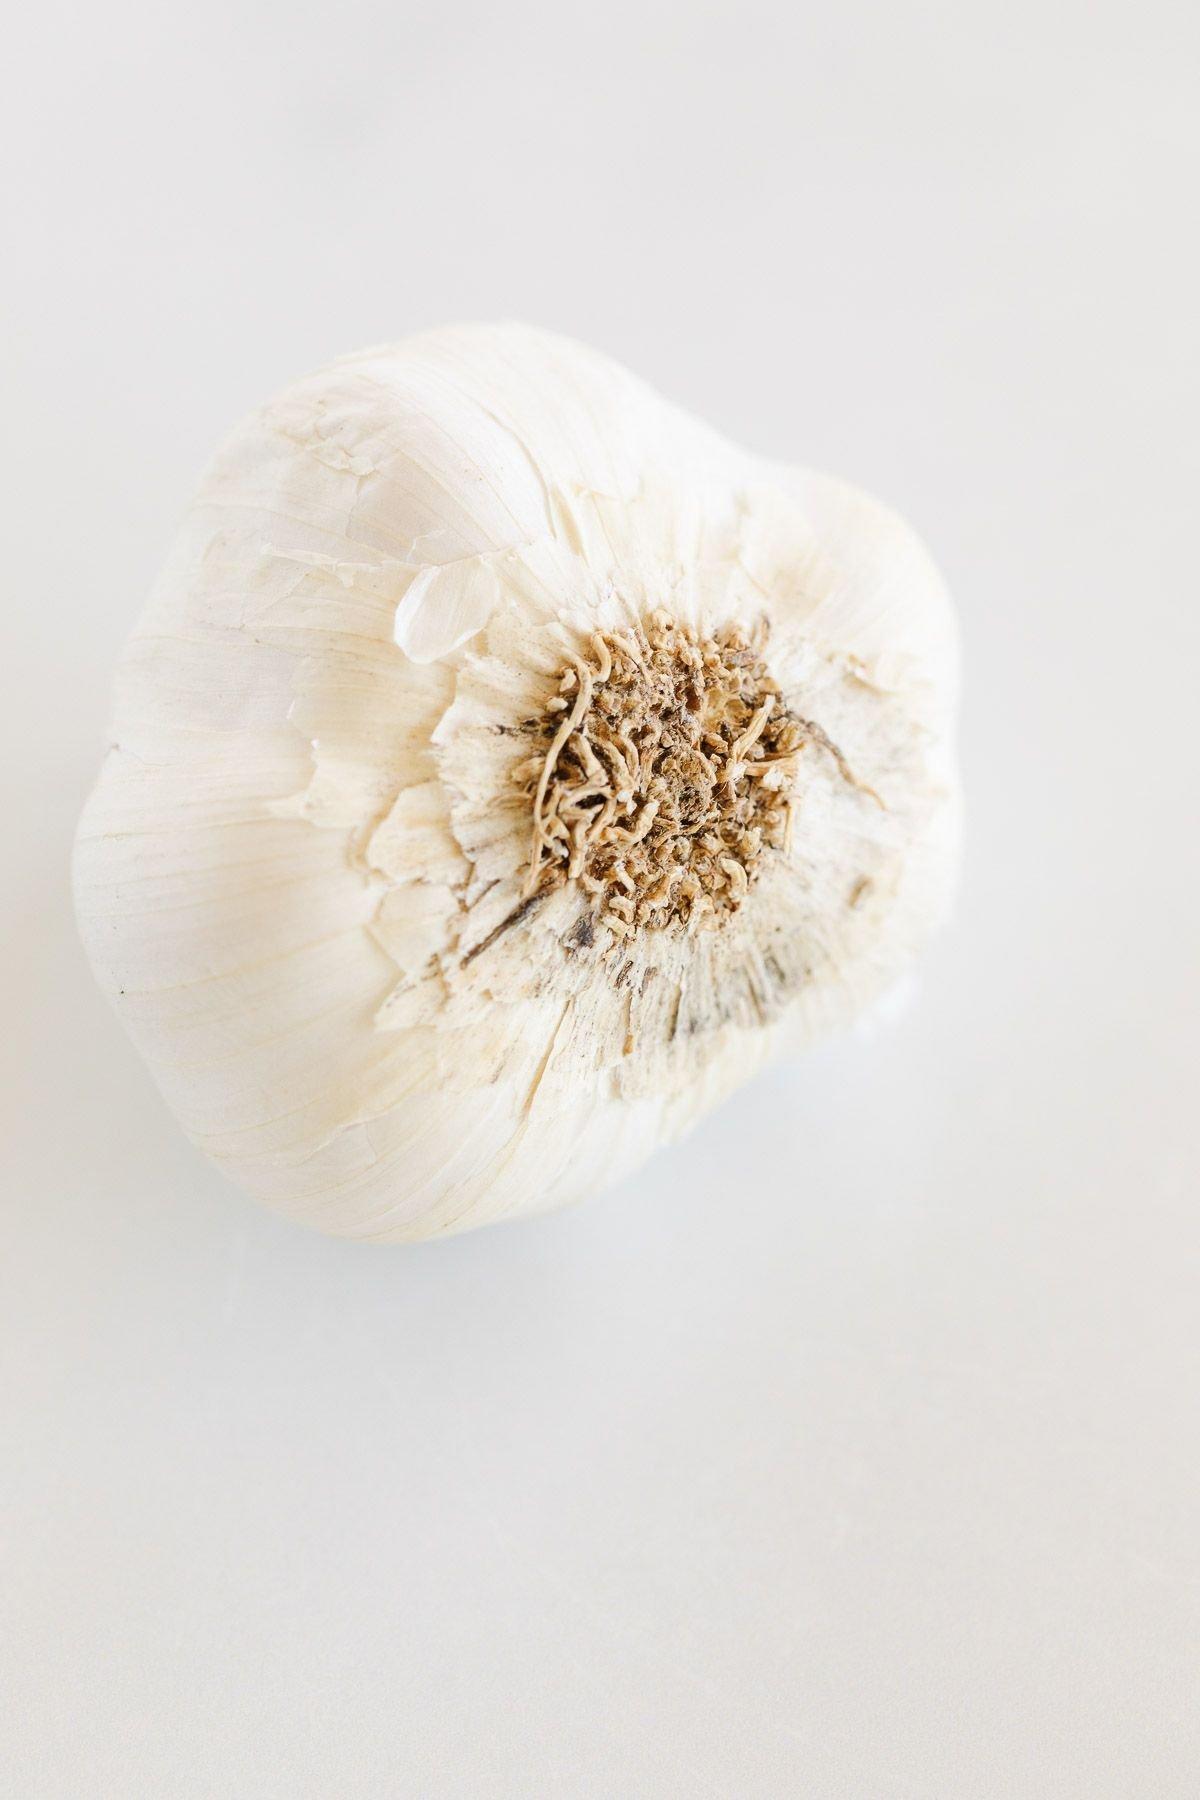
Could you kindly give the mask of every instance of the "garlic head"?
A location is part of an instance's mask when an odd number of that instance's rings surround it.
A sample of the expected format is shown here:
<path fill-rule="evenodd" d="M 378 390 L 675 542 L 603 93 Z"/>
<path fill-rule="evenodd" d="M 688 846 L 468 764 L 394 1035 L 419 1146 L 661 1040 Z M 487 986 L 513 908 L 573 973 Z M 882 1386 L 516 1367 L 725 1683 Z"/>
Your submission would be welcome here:
<path fill-rule="evenodd" d="M 119 670 L 111 746 L 78 829 L 76 911 L 93 967 L 190 1137 L 247 1191 L 326 1232 L 383 1240 L 427 1237 L 560 1203 L 621 1176 L 770 1060 L 852 1019 L 901 977 L 949 904 L 959 815 L 951 749 L 957 649 L 944 585 L 912 532 L 884 508 L 831 477 L 771 465 L 734 447 L 592 351 L 523 327 L 461 327 L 347 358 L 297 384 L 238 428 L 207 473 Z"/>

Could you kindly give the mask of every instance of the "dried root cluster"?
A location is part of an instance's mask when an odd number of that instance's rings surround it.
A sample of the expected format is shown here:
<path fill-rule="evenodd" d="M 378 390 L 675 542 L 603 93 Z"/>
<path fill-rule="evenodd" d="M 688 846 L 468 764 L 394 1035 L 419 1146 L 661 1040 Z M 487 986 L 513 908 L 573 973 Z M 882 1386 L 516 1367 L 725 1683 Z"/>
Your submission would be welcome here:
<path fill-rule="evenodd" d="M 589 656 L 572 655 L 542 721 L 533 722 L 540 749 L 519 765 L 515 775 L 527 788 L 533 813 L 531 858 L 526 890 L 530 896 L 575 880 L 593 897 L 601 920 L 620 938 L 640 928 L 697 930 L 715 927 L 740 906 L 757 876 L 765 851 L 787 848 L 792 828 L 791 780 L 797 759 L 815 731 L 788 709 L 763 659 L 764 631 L 752 640 L 734 623 L 704 637 L 657 611 L 640 632 L 599 631 L 592 635 Z"/>

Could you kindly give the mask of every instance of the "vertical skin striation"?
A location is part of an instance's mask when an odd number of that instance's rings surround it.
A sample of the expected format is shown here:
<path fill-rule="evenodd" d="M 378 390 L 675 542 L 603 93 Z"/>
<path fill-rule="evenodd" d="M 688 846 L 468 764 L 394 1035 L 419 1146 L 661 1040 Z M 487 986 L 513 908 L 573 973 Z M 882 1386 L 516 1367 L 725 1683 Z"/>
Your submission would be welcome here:
<path fill-rule="evenodd" d="M 78 920 L 94 969 L 190 1137 L 244 1188 L 277 1209 L 328 1232 L 384 1240 L 426 1237 L 565 1202 L 634 1167 L 762 1065 L 849 1021 L 905 972 L 950 902 L 959 814 L 951 748 L 957 658 L 949 601 L 921 545 L 893 514 L 839 481 L 765 463 L 735 448 L 590 350 L 525 328 L 455 327 L 346 359 L 298 383 L 238 428 L 206 474 L 119 671 L 110 748 L 80 824 L 74 868 Z"/>

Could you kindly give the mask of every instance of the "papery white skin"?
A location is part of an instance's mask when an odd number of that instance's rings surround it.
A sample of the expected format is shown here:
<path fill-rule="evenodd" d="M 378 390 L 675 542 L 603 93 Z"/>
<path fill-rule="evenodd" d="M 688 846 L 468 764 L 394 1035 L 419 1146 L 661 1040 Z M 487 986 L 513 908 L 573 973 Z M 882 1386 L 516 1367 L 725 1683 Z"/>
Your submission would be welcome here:
<path fill-rule="evenodd" d="M 76 911 L 94 969 L 190 1137 L 234 1180 L 272 1207 L 328 1232 L 381 1240 L 425 1237 L 564 1202 L 621 1176 L 770 1059 L 854 1018 L 901 977 L 949 904 L 958 809 L 951 754 L 956 658 L 952 614 L 939 576 L 908 528 L 878 504 L 828 476 L 770 466 L 730 445 L 598 354 L 523 327 L 462 327 L 347 358 L 297 384 L 238 428 L 209 470 L 119 670 L 111 747 L 79 828 L 75 865 Z M 649 931 L 618 950 L 600 933 L 586 956 L 563 948 L 582 906 L 572 883 L 471 955 L 518 907 L 529 858 L 530 812 L 511 782 L 515 725 L 543 712 L 567 653 L 599 626 L 631 628 L 657 607 L 701 632 L 767 615 L 767 660 L 789 703 L 829 734 L 883 805 L 841 780 L 828 757 L 801 758 L 792 850 L 774 853 L 742 909 L 721 929 L 692 936 Z"/>

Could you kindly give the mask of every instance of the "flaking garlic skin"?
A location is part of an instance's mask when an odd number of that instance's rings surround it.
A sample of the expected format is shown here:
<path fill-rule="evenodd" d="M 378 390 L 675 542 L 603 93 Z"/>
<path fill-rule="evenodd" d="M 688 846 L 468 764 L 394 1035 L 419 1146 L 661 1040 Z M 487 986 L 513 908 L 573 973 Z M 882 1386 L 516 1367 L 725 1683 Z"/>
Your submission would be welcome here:
<path fill-rule="evenodd" d="M 885 508 L 831 477 L 770 465 L 735 448 L 596 353 L 529 328 L 448 328 L 345 359 L 300 382 L 237 429 L 206 475 L 119 670 L 111 746 L 79 827 L 75 859 L 76 912 L 93 967 L 188 1134 L 237 1183 L 275 1209 L 331 1233 L 380 1240 L 424 1238 L 563 1203 L 620 1177 L 764 1064 L 851 1020 L 902 975 L 949 905 L 959 816 L 951 750 L 957 651 L 943 583 L 912 533 Z"/>

